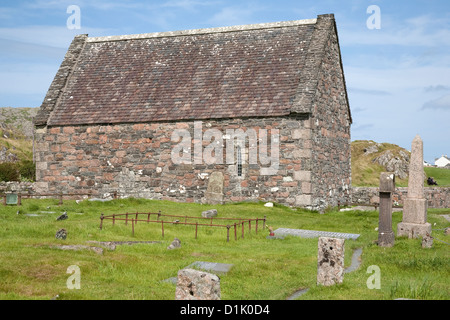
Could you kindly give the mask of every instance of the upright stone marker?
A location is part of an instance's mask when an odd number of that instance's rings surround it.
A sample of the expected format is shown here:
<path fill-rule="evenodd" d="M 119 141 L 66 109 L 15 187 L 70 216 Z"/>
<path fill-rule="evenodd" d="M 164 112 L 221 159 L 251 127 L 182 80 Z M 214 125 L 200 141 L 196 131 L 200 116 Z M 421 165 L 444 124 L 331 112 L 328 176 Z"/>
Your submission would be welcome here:
<path fill-rule="evenodd" d="M 392 229 L 392 194 L 395 190 L 395 174 L 388 172 L 382 172 L 380 176 L 380 186 L 379 190 L 380 202 L 379 214 L 378 243 L 379 246 L 388 247 L 392 247 L 394 244 L 395 237 L 394 233 Z"/>
<path fill-rule="evenodd" d="M 216 275 L 192 269 L 183 269 L 178 272 L 178 277 L 176 290 L 175 297 L 176 300 L 220 300 L 220 278 Z"/>
<path fill-rule="evenodd" d="M 317 282 L 318 285 L 330 286 L 339 283 L 343 283 L 344 269 L 344 249 L 345 239 L 332 238 L 324 237 L 320 237 L 318 241 L 318 259 Z"/>
<path fill-rule="evenodd" d="M 221 172 L 213 172 L 210 177 L 209 181 L 205 195 L 205 202 L 209 204 L 222 204 L 223 202 L 223 190 L 224 180 L 223 173 Z"/>
<path fill-rule="evenodd" d="M 412 142 L 411 155 L 409 170 L 409 177 L 407 198 L 404 200 L 403 211 L 403 221 L 397 225 L 397 236 L 407 236 L 410 238 L 416 238 L 420 236 L 426 236 L 427 234 L 431 234 L 431 224 L 427 222 L 427 201 L 424 196 L 424 182 L 423 157 L 423 142 L 419 135 L 417 135 Z"/>

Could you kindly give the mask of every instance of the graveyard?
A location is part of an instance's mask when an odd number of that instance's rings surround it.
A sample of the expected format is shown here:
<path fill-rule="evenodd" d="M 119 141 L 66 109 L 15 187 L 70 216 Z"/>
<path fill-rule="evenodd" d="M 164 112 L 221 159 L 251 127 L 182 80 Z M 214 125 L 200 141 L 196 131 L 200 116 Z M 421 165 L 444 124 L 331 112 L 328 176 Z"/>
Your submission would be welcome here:
<path fill-rule="evenodd" d="M 187 204 L 165 201 L 128 198 L 105 201 L 85 201 L 66 200 L 60 205 L 58 199 L 23 199 L 21 205 L 7 205 L 0 208 L 0 232 L 2 240 L 0 247 L 0 299 L 77 300 L 99 299 L 104 300 L 175 300 L 177 272 L 189 267 L 216 274 L 220 279 L 221 300 L 387 300 L 400 299 L 445 300 L 449 298 L 450 282 L 448 265 L 450 236 L 445 235 L 450 209 L 429 209 L 427 219 L 432 229 L 433 243 L 430 248 L 422 248 L 422 238 L 395 237 L 395 244 L 390 247 L 378 245 L 379 212 L 329 208 L 322 214 L 312 211 L 275 204 L 271 207 L 265 206 L 263 202 L 216 205 Z M 238 230 L 236 239 L 233 230 L 227 242 L 227 228 L 198 227 L 197 234 L 193 225 L 186 225 L 167 220 L 161 234 L 161 224 L 143 221 L 131 222 L 134 213 L 159 212 L 166 214 L 200 217 L 203 211 L 217 209 L 217 218 L 265 219 L 265 227 L 260 222 L 257 234 L 254 224 Z M 318 232 L 333 234 L 355 235 L 345 239 L 343 263 L 343 282 L 328 286 L 318 284 Z M 130 221 L 105 219 L 100 230 L 101 213 L 105 215 L 129 213 Z M 79 268 L 79 289 L 70 287 L 71 265 Z M 402 222 L 402 211 L 393 211 L 392 216 L 392 230 L 397 231 L 397 225 Z M 281 234 L 283 230 L 308 230 L 314 234 L 310 237 L 300 237 L 294 231 Z M 66 230 L 66 239 L 54 237 L 61 228 Z M 275 236 L 269 237 L 269 228 L 273 228 Z M 373 268 L 378 268 L 379 278 Z"/>

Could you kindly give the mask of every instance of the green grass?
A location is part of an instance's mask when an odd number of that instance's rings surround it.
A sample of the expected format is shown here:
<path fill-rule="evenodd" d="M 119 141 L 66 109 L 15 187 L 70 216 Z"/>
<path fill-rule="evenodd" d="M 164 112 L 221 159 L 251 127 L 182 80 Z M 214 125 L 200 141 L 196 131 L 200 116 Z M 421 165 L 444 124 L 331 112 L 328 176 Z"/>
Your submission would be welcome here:
<path fill-rule="evenodd" d="M 427 176 L 428 177 L 433 177 L 435 181 L 437 181 L 439 187 L 450 187 L 450 169 L 439 168 L 431 167 L 425 167 L 424 169 Z M 425 185 L 427 185 L 426 182 Z"/>
<path fill-rule="evenodd" d="M 85 201 L 78 204 L 74 201 L 66 201 L 58 207 L 58 200 L 41 200 L 25 199 L 22 206 L 0 206 L 0 299 L 50 299 L 58 294 L 60 299 L 174 300 L 175 285 L 161 280 L 176 276 L 179 270 L 196 261 L 231 263 L 233 267 L 228 274 L 220 276 L 222 300 L 283 300 L 301 288 L 311 289 L 299 299 L 394 299 L 399 297 L 421 299 L 449 299 L 450 288 L 449 245 L 436 240 L 431 249 L 422 249 L 420 239 L 397 238 L 393 248 L 381 248 L 376 245 L 378 220 L 378 212 L 337 212 L 331 210 L 324 214 L 279 206 L 267 208 L 260 203 L 244 203 L 214 206 L 139 199 L 122 199 L 104 203 Z M 283 227 L 362 234 L 357 240 L 345 240 L 345 267 L 350 266 L 353 249 L 363 248 L 362 263 L 359 269 L 346 275 L 342 284 L 331 287 L 316 286 L 317 258 L 317 240 L 288 237 L 283 240 L 267 240 L 268 231 L 260 229 L 255 235 L 254 224 L 250 233 L 246 226 L 244 239 L 235 240 L 232 231 L 230 242 L 226 242 L 226 228 L 199 227 L 197 240 L 194 226 L 166 224 L 164 239 L 159 224 L 137 223 L 133 237 L 130 223 L 118 222 L 113 226 L 111 221 L 103 220 L 103 230 L 99 230 L 100 214 L 135 212 L 158 212 L 199 217 L 201 212 L 216 207 L 220 217 L 267 218 L 267 224 L 276 228 Z M 88 240 L 103 241 L 160 241 L 154 244 L 118 245 L 114 251 L 105 249 L 103 256 L 87 250 L 65 251 L 51 247 L 58 244 L 77 244 L 86 245 Z M 81 271 L 81 290 L 67 289 L 66 282 L 70 275 L 66 271 L 70 265 L 78 265 Z M 366 283 L 369 275 L 366 271 L 370 265 L 379 265 L 381 272 L 381 289 L 368 289 Z M 450 214 L 450 209 L 429 210 L 428 219 L 435 229 L 444 229 L 449 224 L 440 214 Z M 63 227 L 69 232 L 66 240 L 55 240 L 55 232 Z M 176 236 L 181 240 L 182 247 L 175 250 L 166 249 Z M 432 235 L 450 244 L 450 237 L 437 230 Z M 401 220 L 401 213 L 393 213 L 393 230 Z M 69 219 L 61 221 L 55 220 L 63 211 L 67 211 Z M 25 213 L 40 214 L 38 217 L 25 216 Z"/>

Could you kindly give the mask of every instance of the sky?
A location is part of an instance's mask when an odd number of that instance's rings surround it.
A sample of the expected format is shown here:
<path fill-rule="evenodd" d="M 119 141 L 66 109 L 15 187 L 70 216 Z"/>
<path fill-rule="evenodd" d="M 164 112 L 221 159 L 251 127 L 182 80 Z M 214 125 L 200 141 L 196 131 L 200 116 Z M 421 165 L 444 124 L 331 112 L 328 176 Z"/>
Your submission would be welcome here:
<path fill-rule="evenodd" d="M 323 0 L 279 0 L 275 1 L 219 0 L 162 0 L 152 1 L 130 0 L 37 0 L 21 1 L 0 0 L 0 107 L 36 107 L 40 106 L 74 36 L 78 34 L 88 34 L 92 37 L 99 36 L 135 34 L 262 23 L 316 18 L 320 14 L 334 13 L 337 25 L 344 71 L 352 116 L 351 139 L 393 143 L 410 151 L 412 139 L 419 133 L 424 143 L 424 160 L 432 164 L 440 155 L 450 155 L 450 0 L 343 0 L 339 1 Z"/>

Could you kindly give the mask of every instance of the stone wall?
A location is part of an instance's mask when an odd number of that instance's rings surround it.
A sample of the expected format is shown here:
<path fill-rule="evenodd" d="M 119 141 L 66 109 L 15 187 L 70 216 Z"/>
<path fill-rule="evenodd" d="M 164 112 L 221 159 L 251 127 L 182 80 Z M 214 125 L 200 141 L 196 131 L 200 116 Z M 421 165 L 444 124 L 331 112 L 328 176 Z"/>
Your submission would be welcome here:
<path fill-rule="evenodd" d="M 33 193 L 34 191 L 34 183 L 30 182 L 8 182 L 0 181 L 0 194 L 9 193 L 21 192 L 22 193 Z"/>
<path fill-rule="evenodd" d="M 188 202 L 203 202 L 208 185 L 209 178 L 213 172 L 223 172 L 223 198 L 225 202 L 251 200 L 275 201 L 287 205 L 298 205 L 298 196 L 311 194 L 311 175 L 310 168 L 311 144 L 310 123 L 307 115 L 292 117 L 284 117 L 214 120 L 202 122 L 185 121 L 180 122 L 52 127 L 41 127 L 36 129 L 36 192 L 91 193 L 98 197 L 109 197 L 115 191 L 121 196 L 127 196 Z M 236 152 L 237 139 L 230 143 L 231 136 L 227 132 L 236 133 L 240 130 L 245 133 L 256 132 L 258 140 L 246 139 L 246 143 L 242 150 L 242 177 L 237 174 L 236 153 L 232 164 L 227 164 L 227 152 Z M 271 136 L 277 129 L 279 133 L 279 165 L 274 174 L 262 175 L 260 169 L 270 167 L 273 161 L 262 165 L 260 154 L 266 151 L 268 156 L 272 156 L 271 149 L 275 142 Z M 216 146 L 223 146 L 222 164 L 206 164 L 206 155 Z M 198 131 L 194 131 L 194 123 L 201 126 L 203 151 L 203 158 L 194 157 Z M 190 133 L 189 150 L 180 147 L 182 140 L 178 137 L 172 137 L 176 129 L 180 133 Z M 257 154 L 257 162 L 249 163 L 249 152 L 253 147 Z M 265 136 L 260 133 L 262 129 L 267 130 L 267 151 L 260 147 Z M 173 163 L 173 152 L 187 160 L 180 164 Z M 209 133 L 221 133 L 212 139 Z"/>
<path fill-rule="evenodd" d="M 425 197 L 428 201 L 428 208 L 450 208 L 450 188 L 446 187 L 425 187 L 424 190 Z M 352 203 L 368 204 L 372 204 L 379 203 L 379 189 L 376 187 L 352 187 Z M 403 205 L 403 201 L 407 196 L 408 187 L 397 187 L 393 195 L 393 200 L 398 202 L 401 205 Z"/>
<path fill-rule="evenodd" d="M 321 71 L 318 75 L 316 96 L 313 106 L 311 122 L 312 132 L 312 149 L 311 172 L 313 173 L 312 208 L 319 210 L 329 206 L 337 206 L 339 200 L 342 204 L 350 199 L 351 173 L 351 163 L 350 134 L 351 115 L 349 110 L 342 67 L 340 60 L 340 52 L 336 32 L 326 33 L 325 45 L 327 49 L 319 48 L 319 52 L 323 55 L 322 59 Z M 331 28 L 325 24 L 324 28 Z M 327 22 L 334 25 L 333 21 Z"/>

